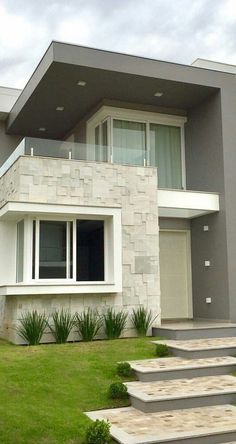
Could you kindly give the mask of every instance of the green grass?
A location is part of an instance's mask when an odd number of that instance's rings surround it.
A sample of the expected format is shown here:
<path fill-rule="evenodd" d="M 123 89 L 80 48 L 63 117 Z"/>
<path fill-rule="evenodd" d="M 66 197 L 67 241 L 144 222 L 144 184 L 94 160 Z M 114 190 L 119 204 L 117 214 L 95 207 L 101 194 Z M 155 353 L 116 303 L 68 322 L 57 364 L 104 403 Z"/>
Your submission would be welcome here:
<path fill-rule="evenodd" d="M 52 345 L 44 345 L 27 347 L 15 346 L 0 340 L 0 444 L 83 444 L 86 427 L 89 421 L 83 413 L 85 411 L 122 406 L 127 405 L 127 401 L 110 400 L 107 396 L 107 389 L 112 382 L 123 380 L 116 375 L 116 362 L 154 357 L 155 351 L 149 337 L 135 339 L 121 339 L 109 341 L 99 341 L 88 343 L 83 343 Z"/>

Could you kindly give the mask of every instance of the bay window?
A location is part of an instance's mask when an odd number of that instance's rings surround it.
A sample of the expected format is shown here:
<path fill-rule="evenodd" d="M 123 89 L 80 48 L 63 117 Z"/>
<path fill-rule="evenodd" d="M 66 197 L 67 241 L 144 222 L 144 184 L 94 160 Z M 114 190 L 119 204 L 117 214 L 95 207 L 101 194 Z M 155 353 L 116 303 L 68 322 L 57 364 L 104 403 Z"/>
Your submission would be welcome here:
<path fill-rule="evenodd" d="M 184 139 L 184 127 L 185 117 L 178 116 L 174 116 L 135 110 L 128 110 L 104 106 L 88 121 L 87 128 L 87 139 L 91 144 L 95 142 L 95 160 L 106 161 L 110 161 L 114 163 L 132 165 L 153 166 L 158 168 L 158 188 L 181 189 L 185 187 L 185 170 Z M 106 147 L 107 156 L 104 155 L 104 144 Z"/>

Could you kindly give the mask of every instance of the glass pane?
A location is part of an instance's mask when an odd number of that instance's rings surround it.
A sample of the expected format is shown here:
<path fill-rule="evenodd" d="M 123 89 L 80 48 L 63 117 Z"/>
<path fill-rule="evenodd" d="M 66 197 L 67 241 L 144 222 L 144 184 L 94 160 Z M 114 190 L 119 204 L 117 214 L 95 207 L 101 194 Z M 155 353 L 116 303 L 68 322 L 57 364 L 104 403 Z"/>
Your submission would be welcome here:
<path fill-rule="evenodd" d="M 158 167 L 158 184 L 159 188 L 163 188 L 182 189 L 182 173 L 181 150 L 181 129 L 178 127 L 155 124 L 150 124 L 150 165 Z"/>
<path fill-rule="evenodd" d="M 135 165 L 143 165 L 145 156 L 146 144 L 146 124 L 144 123 L 127 121 L 117 120 L 113 120 L 113 159 L 114 163 L 128 164 Z"/>
<path fill-rule="evenodd" d="M 17 224 L 17 264 L 16 271 L 17 269 L 16 277 L 16 281 L 18 282 L 22 282 L 23 280 L 23 270 L 24 250 L 24 220 L 22 220 L 18 223 Z"/>
<path fill-rule="evenodd" d="M 104 281 L 104 221 L 92 220 L 81 220 L 77 222 L 77 281 Z"/>
<path fill-rule="evenodd" d="M 33 224 L 33 232 L 32 249 L 32 279 L 35 279 L 35 252 L 36 236 L 36 222 L 34 219 Z"/>
<path fill-rule="evenodd" d="M 56 278 L 66 278 L 66 237 L 67 223 L 60 221 L 40 221 L 39 258 L 39 278 L 49 279 Z"/>
<path fill-rule="evenodd" d="M 105 121 L 100 125 L 98 125 L 95 129 L 95 159 L 96 161 L 107 162 L 107 156 L 108 136 L 108 128 L 107 121 Z"/>

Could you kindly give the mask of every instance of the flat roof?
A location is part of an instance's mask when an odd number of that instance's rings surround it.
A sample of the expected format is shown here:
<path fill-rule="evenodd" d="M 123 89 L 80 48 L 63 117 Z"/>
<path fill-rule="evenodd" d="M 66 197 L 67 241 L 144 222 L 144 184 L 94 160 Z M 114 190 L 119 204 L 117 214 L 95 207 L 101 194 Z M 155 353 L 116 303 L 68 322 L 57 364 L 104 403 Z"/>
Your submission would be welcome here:
<path fill-rule="evenodd" d="M 7 129 L 8 134 L 16 134 L 26 136 L 61 139 L 92 109 L 105 99 L 152 106 L 187 110 L 199 104 L 216 91 L 230 74 L 224 73 L 168 62 L 164 62 L 146 58 L 57 42 L 52 42 L 11 110 L 8 118 Z M 157 97 L 153 95 L 158 91 L 163 92 L 163 97 Z M 86 81 L 86 86 L 78 86 L 78 81 Z M 56 111 L 56 107 L 64 107 L 64 111 Z M 46 128 L 43 132 L 38 128 Z"/>

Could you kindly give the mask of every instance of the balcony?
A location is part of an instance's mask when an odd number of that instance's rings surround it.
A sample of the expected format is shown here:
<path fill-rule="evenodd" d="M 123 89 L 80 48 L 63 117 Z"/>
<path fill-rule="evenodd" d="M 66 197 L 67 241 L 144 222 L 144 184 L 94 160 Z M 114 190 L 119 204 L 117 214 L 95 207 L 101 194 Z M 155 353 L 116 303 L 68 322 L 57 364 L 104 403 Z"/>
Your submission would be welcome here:
<path fill-rule="evenodd" d="M 145 167 L 147 163 L 146 154 L 144 151 L 132 149 L 129 150 L 120 148 L 115 148 L 111 149 L 106 146 L 100 146 L 78 143 L 60 141 L 34 138 L 24 138 L 0 169 L 0 177 L 2 177 L 11 167 L 19 157 L 26 156 L 56 159 L 64 159 L 76 161 L 81 161 L 105 163 L 114 163 Z M 219 194 L 199 191 L 163 189 L 158 189 L 158 198 L 159 216 L 171 218 L 185 218 L 189 219 L 211 213 L 219 212 Z"/>

